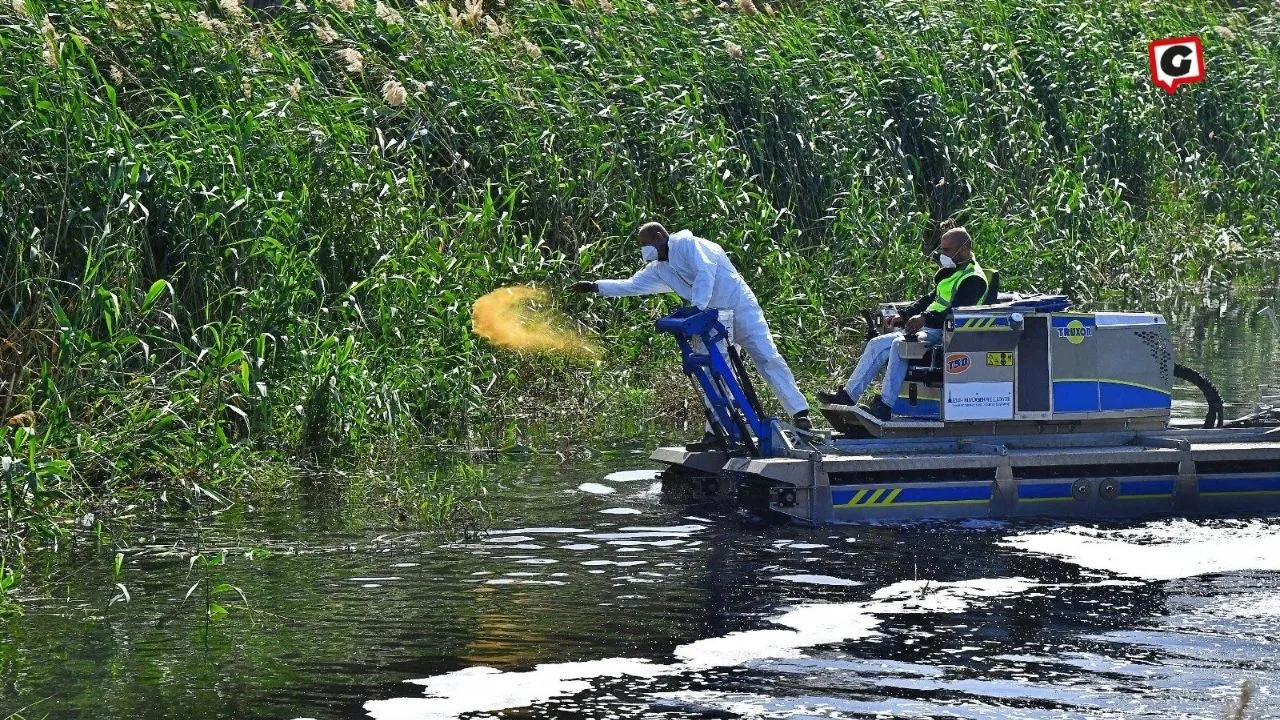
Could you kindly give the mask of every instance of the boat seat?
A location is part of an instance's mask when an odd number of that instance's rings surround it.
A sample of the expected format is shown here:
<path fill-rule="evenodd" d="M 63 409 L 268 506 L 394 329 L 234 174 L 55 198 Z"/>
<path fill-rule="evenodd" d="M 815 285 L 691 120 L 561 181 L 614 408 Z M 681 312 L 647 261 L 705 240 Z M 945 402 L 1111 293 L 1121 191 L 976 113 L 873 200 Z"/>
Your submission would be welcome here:
<path fill-rule="evenodd" d="M 921 352 L 920 357 L 909 359 L 906 381 L 920 382 L 931 387 L 941 386 L 943 382 L 942 353 L 942 345 L 930 345 L 920 342 L 903 343 L 900 347 L 906 352 Z"/>

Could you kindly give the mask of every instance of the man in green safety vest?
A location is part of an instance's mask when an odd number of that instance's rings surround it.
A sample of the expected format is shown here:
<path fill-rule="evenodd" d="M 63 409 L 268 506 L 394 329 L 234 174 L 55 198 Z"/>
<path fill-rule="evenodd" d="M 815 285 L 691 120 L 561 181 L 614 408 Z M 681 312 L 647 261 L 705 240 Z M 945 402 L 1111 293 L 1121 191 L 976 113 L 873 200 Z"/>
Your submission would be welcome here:
<path fill-rule="evenodd" d="M 881 393 L 867 410 L 882 421 L 892 417 L 892 406 L 907 372 L 907 361 L 900 356 L 898 346 L 910 338 L 933 344 L 941 343 L 944 321 L 951 308 L 982 304 L 987 292 L 987 277 L 972 255 L 970 235 L 962 226 L 945 231 L 940 241 L 937 257 L 942 267 L 934 276 L 935 289 L 905 310 L 905 329 L 881 335 L 869 341 L 854 371 L 845 386 L 832 392 L 817 392 L 822 403 L 853 406 L 881 369 L 887 365 Z M 895 315 L 884 319 L 885 329 L 903 323 L 902 317 Z"/>

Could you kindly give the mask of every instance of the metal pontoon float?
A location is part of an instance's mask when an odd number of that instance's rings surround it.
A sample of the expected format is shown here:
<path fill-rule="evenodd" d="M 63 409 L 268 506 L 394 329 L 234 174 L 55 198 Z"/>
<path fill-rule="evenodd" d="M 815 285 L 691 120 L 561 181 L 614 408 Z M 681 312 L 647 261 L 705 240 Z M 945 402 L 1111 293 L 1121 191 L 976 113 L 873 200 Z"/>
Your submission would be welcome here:
<path fill-rule="evenodd" d="M 1064 296 L 1000 296 L 1000 303 L 955 310 L 936 349 L 913 342 L 900 343 L 900 353 L 912 361 L 891 421 L 881 421 L 860 407 L 824 404 L 822 412 L 835 429 L 806 432 L 763 413 L 741 362 L 715 312 L 684 308 L 657 321 L 657 330 L 674 335 L 683 355 L 683 368 L 701 395 L 711 429 L 721 442 L 722 450 L 691 451 L 681 447 L 658 447 L 650 458 L 669 466 L 663 474 L 664 492 L 727 501 L 752 510 L 777 513 L 813 524 L 932 519 L 1049 517 L 1102 519 L 1159 515 L 1252 514 L 1280 512 L 1280 408 L 1269 407 L 1225 423 L 1218 392 L 1197 373 L 1174 363 L 1170 333 L 1163 317 L 1153 313 L 1070 313 Z M 1171 421 L 1171 395 L 1175 377 L 1195 383 L 1209 399 L 1210 412 L 1203 424 Z"/>

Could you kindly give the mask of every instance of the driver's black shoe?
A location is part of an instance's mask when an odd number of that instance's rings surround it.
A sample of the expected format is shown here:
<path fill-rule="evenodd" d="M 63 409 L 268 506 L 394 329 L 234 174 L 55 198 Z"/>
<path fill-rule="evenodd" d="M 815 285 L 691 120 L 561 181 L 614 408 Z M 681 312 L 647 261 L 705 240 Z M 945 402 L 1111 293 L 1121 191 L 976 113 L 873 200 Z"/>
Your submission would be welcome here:
<path fill-rule="evenodd" d="M 857 401 L 849 395 L 843 387 L 834 392 L 817 391 L 816 395 L 823 404 L 857 406 Z"/>
<path fill-rule="evenodd" d="M 808 408 L 795 414 L 792 418 L 792 424 L 797 428 L 804 431 L 812 431 L 813 425 L 809 415 Z"/>
<path fill-rule="evenodd" d="M 893 415 L 892 408 L 888 405 L 877 395 L 873 400 L 871 404 L 867 409 L 873 416 L 882 421 L 887 421 L 891 420 Z"/>
<path fill-rule="evenodd" d="M 713 433 L 707 432 L 704 436 L 701 441 L 685 444 L 685 450 L 691 452 L 721 451 L 726 449 L 724 442 L 717 436 Z"/>

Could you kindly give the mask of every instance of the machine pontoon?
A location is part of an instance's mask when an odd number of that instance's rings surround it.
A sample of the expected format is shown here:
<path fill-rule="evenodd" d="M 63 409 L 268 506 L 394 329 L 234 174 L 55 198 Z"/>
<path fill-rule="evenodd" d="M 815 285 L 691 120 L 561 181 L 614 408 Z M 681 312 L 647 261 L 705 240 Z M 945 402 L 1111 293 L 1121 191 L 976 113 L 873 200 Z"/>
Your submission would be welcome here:
<path fill-rule="evenodd" d="M 960 518 L 1064 517 L 1103 518 L 1170 515 L 1270 513 L 1280 511 L 1280 408 L 1262 408 L 1247 416 L 1224 422 L 1218 391 L 1195 371 L 1175 364 L 1169 328 L 1161 314 L 1070 311 L 1066 297 L 1001 295 L 998 303 L 955 310 L 947 323 L 940 346 L 907 341 L 898 347 L 911 366 L 889 421 L 881 421 L 859 406 L 823 405 L 822 411 L 834 430 L 805 432 L 763 413 L 741 362 L 715 312 L 684 308 L 656 322 L 658 330 L 674 335 L 683 355 L 683 367 L 703 399 L 709 424 L 724 448 L 707 452 L 662 446 L 650 457 L 669 466 L 663 476 L 666 491 L 712 497 L 811 523 Z M 1204 422 L 1188 423 L 1170 419 L 1174 378 L 1191 382 L 1204 392 L 1210 409 Z"/>

